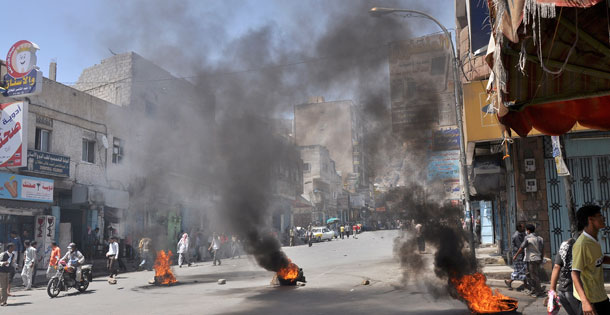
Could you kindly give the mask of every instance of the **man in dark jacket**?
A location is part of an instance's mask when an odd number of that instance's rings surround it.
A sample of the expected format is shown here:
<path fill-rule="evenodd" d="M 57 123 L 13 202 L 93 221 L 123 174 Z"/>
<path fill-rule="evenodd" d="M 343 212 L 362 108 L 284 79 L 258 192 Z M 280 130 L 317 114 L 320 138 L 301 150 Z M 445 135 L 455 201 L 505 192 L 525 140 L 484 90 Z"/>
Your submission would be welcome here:
<path fill-rule="evenodd" d="M 513 259 L 513 271 L 510 280 L 505 280 L 505 283 L 510 290 L 512 290 L 512 282 L 515 280 L 523 281 L 525 284 L 526 278 L 526 273 L 527 265 L 524 261 L 524 256 L 522 253 L 515 258 L 517 259 Z M 523 223 L 518 223 L 517 229 L 512 236 L 511 240 L 512 250 L 512 254 L 516 253 L 523 242 L 525 237 L 525 228 Z M 523 285 L 517 290 L 523 289 Z"/>

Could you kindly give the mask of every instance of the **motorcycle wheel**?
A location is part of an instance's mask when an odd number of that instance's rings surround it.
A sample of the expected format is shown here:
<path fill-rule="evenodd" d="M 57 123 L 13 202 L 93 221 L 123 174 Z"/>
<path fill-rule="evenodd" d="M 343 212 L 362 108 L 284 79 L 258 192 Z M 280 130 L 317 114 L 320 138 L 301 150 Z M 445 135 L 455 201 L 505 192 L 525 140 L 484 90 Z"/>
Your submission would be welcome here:
<path fill-rule="evenodd" d="M 82 293 L 86 291 L 89 285 L 89 281 L 85 280 L 84 280 L 77 286 L 77 290 Z"/>
<path fill-rule="evenodd" d="M 47 286 L 47 293 L 49 296 L 49 297 L 53 298 L 58 296 L 61 290 L 60 291 L 60 286 L 59 279 L 57 278 L 52 278 L 49 282 Z"/>

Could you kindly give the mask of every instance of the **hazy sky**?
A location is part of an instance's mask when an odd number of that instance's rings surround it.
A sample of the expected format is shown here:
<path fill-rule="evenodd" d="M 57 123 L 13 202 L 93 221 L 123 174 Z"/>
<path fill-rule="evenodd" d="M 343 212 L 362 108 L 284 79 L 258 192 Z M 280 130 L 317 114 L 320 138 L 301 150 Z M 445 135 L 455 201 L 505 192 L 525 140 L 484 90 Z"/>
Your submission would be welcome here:
<path fill-rule="evenodd" d="M 3 6 L 6 10 L 3 18 L 4 30 L 0 47 L 0 58 L 5 59 L 10 46 L 18 40 L 25 39 L 35 42 L 41 48 L 38 54 L 38 65 L 47 77 L 49 62 L 54 59 L 58 62 L 57 81 L 72 85 L 78 78 L 82 70 L 99 62 L 103 59 L 111 56 L 110 49 L 118 53 L 134 51 L 145 57 L 155 56 L 155 45 L 151 45 L 158 33 L 158 41 L 178 46 L 177 49 L 187 49 L 202 38 L 217 45 L 207 45 L 206 51 L 201 51 L 201 58 L 210 63 L 226 49 L 225 44 L 249 31 L 266 26 L 274 27 L 280 30 L 280 40 L 288 43 L 292 40 L 307 41 L 307 38 L 293 39 L 305 23 L 311 32 L 323 33 L 328 19 L 332 18 L 325 9 L 329 2 L 334 8 L 341 7 L 347 12 L 353 9 L 356 1 L 364 2 L 372 6 L 390 6 L 425 10 L 436 17 L 449 29 L 455 28 L 454 0 L 398 0 L 394 1 L 344 0 L 228 0 L 221 1 L 203 0 L 153 0 L 149 1 L 135 0 L 32 0 L 23 5 Z M 172 41 L 173 31 L 190 32 L 184 25 L 177 29 L 173 29 L 171 19 L 159 21 L 155 28 L 137 29 L 144 23 L 142 16 L 157 19 L 164 15 L 171 17 L 176 11 L 187 12 L 190 18 L 186 25 L 192 24 L 192 43 Z M 410 25 L 423 25 L 416 32 L 422 35 L 435 32 L 439 29 L 431 22 L 415 18 L 408 18 L 403 20 Z M 192 73 L 173 73 L 179 76 L 187 76 Z M 164 60 L 153 60 L 163 66 Z M 139 16 L 130 20 L 131 14 Z M 186 72 L 178 70 L 173 72 Z"/>

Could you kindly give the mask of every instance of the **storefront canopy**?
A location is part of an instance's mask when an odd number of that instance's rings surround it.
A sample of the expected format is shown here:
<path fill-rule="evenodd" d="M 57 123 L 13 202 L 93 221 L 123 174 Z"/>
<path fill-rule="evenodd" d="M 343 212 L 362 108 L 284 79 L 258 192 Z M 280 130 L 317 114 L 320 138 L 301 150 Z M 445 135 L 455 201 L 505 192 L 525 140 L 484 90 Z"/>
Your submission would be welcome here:
<path fill-rule="evenodd" d="M 496 26 L 486 60 L 494 70 L 490 92 L 498 110 L 498 119 L 504 126 L 513 130 L 521 136 L 526 136 L 534 128 L 545 134 L 558 135 L 568 132 L 578 123 L 591 129 L 610 130 L 610 53 L 608 28 L 610 24 L 605 0 L 541 0 L 531 1 L 521 0 L 507 1 L 507 8 L 497 6 L 500 0 L 491 0 L 495 5 L 491 11 L 492 16 L 503 11 L 504 20 L 494 19 Z"/>

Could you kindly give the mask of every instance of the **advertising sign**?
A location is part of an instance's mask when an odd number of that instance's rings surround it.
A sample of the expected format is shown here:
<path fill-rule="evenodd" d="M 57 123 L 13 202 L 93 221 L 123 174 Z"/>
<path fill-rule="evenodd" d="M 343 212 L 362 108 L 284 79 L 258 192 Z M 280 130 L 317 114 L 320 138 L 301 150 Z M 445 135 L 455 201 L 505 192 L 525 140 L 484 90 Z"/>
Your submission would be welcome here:
<path fill-rule="evenodd" d="M 455 180 L 459 180 L 460 176 L 459 169 L 459 164 L 460 150 L 451 150 L 447 151 L 434 152 L 430 154 L 429 159 L 427 176 L 429 181 L 430 180 L 440 179 L 444 180 L 449 179 Z"/>
<path fill-rule="evenodd" d="M 61 155 L 53 154 L 46 152 L 31 150 L 27 150 L 27 171 L 59 177 L 69 177 L 70 163 L 70 157 Z"/>
<path fill-rule="evenodd" d="M 49 179 L 25 176 L 18 175 L 7 173 L 0 173 L 0 199 L 5 199 L 20 200 L 42 202 L 53 202 L 54 181 Z"/>
<path fill-rule="evenodd" d="M 34 95 L 40 93 L 42 89 L 42 73 L 36 65 L 36 52 L 40 48 L 35 44 L 26 40 L 21 40 L 16 43 L 10 48 L 6 58 L 7 68 L 7 73 L 4 77 L 4 81 L 6 82 L 5 91 L 3 91 L 4 96 L 11 97 L 22 97 Z"/>
<path fill-rule="evenodd" d="M 0 121 L 0 167 L 21 167 L 25 166 L 25 158 L 27 151 L 27 102 L 23 101 L 1 104 L 0 105 L 1 116 Z"/>
<path fill-rule="evenodd" d="M 54 216 L 46 215 L 40 215 L 35 218 L 35 233 L 34 237 L 38 244 L 37 247 L 37 258 L 36 258 L 38 269 L 45 269 L 48 264 L 52 248 L 51 247 L 51 242 L 55 240 L 55 229 L 56 219 Z"/>

